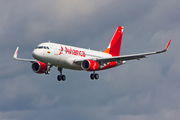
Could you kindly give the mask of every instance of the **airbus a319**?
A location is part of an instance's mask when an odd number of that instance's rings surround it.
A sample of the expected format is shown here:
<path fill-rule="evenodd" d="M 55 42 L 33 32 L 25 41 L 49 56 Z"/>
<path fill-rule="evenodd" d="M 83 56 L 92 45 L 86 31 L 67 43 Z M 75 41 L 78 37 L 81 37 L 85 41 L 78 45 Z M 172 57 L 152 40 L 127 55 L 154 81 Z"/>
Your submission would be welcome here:
<path fill-rule="evenodd" d="M 116 29 L 115 33 L 106 50 L 103 52 L 87 49 L 77 47 L 66 45 L 49 42 L 45 42 L 40 44 L 33 50 L 32 55 L 34 59 L 27 59 L 19 58 L 17 57 L 19 48 L 18 46 L 14 54 L 14 59 L 22 61 L 27 61 L 32 63 L 32 69 L 35 73 L 44 74 L 42 73 L 49 74 L 50 74 L 50 68 L 54 66 L 57 67 L 57 68 L 60 73 L 57 77 L 58 82 L 59 81 L 64 81 L 66 80 L 66 76 L 62 74 L 62 69 L 80 70 L 89 71 L 93 73 L 90 75 L 91 80 L 100 78 L 97 72 L 97 71 L 109 69 L 115 67 L 122 65 L 126 63 L 126 61 L 133 60 L 138 60 L 142 58 L 146 58 L 146 56 L 151 55 L 162 53 L 167 51 L 171 41 L 170 39 L 168 43 L 164 50 L 159 51 L 155 52 L 142 53 L 138 54 L 126 55 L 120 56 L 121 45 L 122 41 L 123 32 L 124 28 L 122 26 L 118 26 L 117 31 Z"/>

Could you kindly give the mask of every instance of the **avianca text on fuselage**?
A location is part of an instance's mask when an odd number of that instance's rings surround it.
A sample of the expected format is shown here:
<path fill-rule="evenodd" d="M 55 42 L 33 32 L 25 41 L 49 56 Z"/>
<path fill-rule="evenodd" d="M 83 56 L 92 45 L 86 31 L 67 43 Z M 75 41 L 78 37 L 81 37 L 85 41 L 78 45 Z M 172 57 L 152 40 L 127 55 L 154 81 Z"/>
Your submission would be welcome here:
<path fill-rule="evenodd" d="M 59 55 L 61 55 L 63 52 L 64 50 L 66 54 L 74 55 L 84 57 L 86 57 L 86 55 L 84 51 L 73 49 L 70 47 L 64 47 L 63 49 L 63 46 L 60 46 L 59 52 L 60 51 Z"/>
<path fill-rule="evenodd" d="M 93 50 L 81 48 L 65 45 L 54 43 L 48 42 L 39 44 L 33 51 L 32 55 L 35 59 L 36 60 L 28 59 L 17 58 L 19 48 L 18 46 L 16 50 L 13 57 L 17 60 L 26 61 L 28 61 L 32 63 L 32 70 L 36 73 L 42 73 L 49 74 L 50 72 L 50 68 L 53 66 L 57 67 L 59 72 L 61 73 L 57 77 L 58 81 L 64 81 L 66 78 L 66 76 L 62 74 L 62 72 L 63 68 L 67 69 L 78 70 L 91 71 L 93 72 L 90 76 L 91 79 L 98 79 L 99 75 L 94 72 L 98 71 L 112 68 L 123 64 L 130 60 L 138 60 L 142 58 L 146 58 L 146 56 L 162 53 L 167 51 L 169 47 L 171 41 L 170 39 L 168 43 L 164 50 L 153 52 L 144 53 L 127 55 L 120 56 L 120 50 L 121 46 L 124 27 L 120 26 L 119 25 L 117 29 L 114 34 L 114 35 L 109 44 L 107 48 L 104 52 L 101 52 Z M 49 54 L 44 54 L 47 53 Z"/>

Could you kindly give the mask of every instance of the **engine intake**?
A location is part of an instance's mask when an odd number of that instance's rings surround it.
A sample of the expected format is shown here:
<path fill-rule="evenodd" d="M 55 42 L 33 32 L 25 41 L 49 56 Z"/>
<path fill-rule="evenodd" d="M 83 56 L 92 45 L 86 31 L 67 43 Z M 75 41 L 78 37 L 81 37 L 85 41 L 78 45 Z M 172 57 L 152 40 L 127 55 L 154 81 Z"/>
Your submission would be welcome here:
<path fill-rule="evenodd" d="M 36 73 L 37 73 L 41 74 L 46 72 L 47 71 L 47 67 L 46 63 L 40 62 L 34 62 L 31 67 L 32 67 L 32 70 Z"/>
<path fill-rule="evenodd" d="M 93 60 L 87 59 L 88 60 L 84 60 L 81 64 L 81 66 L 84 70 L 89 71 L 94 71 L 99 69 L 99 65 L 98 62 Z"/>

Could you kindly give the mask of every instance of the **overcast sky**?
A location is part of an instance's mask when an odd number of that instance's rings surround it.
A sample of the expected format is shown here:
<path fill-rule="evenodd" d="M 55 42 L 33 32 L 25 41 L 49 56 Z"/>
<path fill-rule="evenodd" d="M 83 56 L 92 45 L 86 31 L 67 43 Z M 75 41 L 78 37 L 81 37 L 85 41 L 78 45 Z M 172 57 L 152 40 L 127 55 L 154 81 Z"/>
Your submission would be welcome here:
<path fill-rule="evenodd" d="M 115 120 L 179 120 L 180 116 L 180 52 L 179 48 L 180 42 L 180 0 L 87 0 L 8 0 L 0 0 L 0 48 L 1 54 L 0 62 L 0 120 L 60 120 Z M 121 54 L 122 55 L 155 51 L 164 49 L 170 38 L 172 41 L 168 51 L 165 53 L 148 57 L 139 61 L 129 61 L 124 65 L 104 71 L 98 72 L 100 76 L 99 80 L 90 80 L 90 72 L 80 71 L 82 72 L 63 69 L 63 73 L 67 78 L 65 82 L 58 82 L 56 78 L 59 73 L 56 67 L 52 67 L 50 75 L 41 75 L 34 73 L 31 69 L 31 63 L 25 62 L 15 61 L 12 57 L 17 46 L 19 46 L 19 57 L 32 59 L 32 51 L 39 43 L 51 40 L 53 42 L 104 51 L 107 47 L 116 29 L 119 25 L 124 26 L 124 30 Z"/>

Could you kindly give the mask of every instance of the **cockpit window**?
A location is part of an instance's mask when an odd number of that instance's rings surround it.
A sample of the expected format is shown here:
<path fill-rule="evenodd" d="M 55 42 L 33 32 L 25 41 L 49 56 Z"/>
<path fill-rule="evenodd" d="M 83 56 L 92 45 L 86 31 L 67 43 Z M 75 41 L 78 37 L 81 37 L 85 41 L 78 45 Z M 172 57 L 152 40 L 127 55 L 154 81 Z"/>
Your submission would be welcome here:
<path fill-rule="evenodd" d="M 45 46 L 44 45 L 44 49 L 49 49 L 49 47 Z"/>
<path fill-rule="evenodd" d="M 49 49 L 49 47 L 45 46 L 37 46 L 36 49 Z"/>

